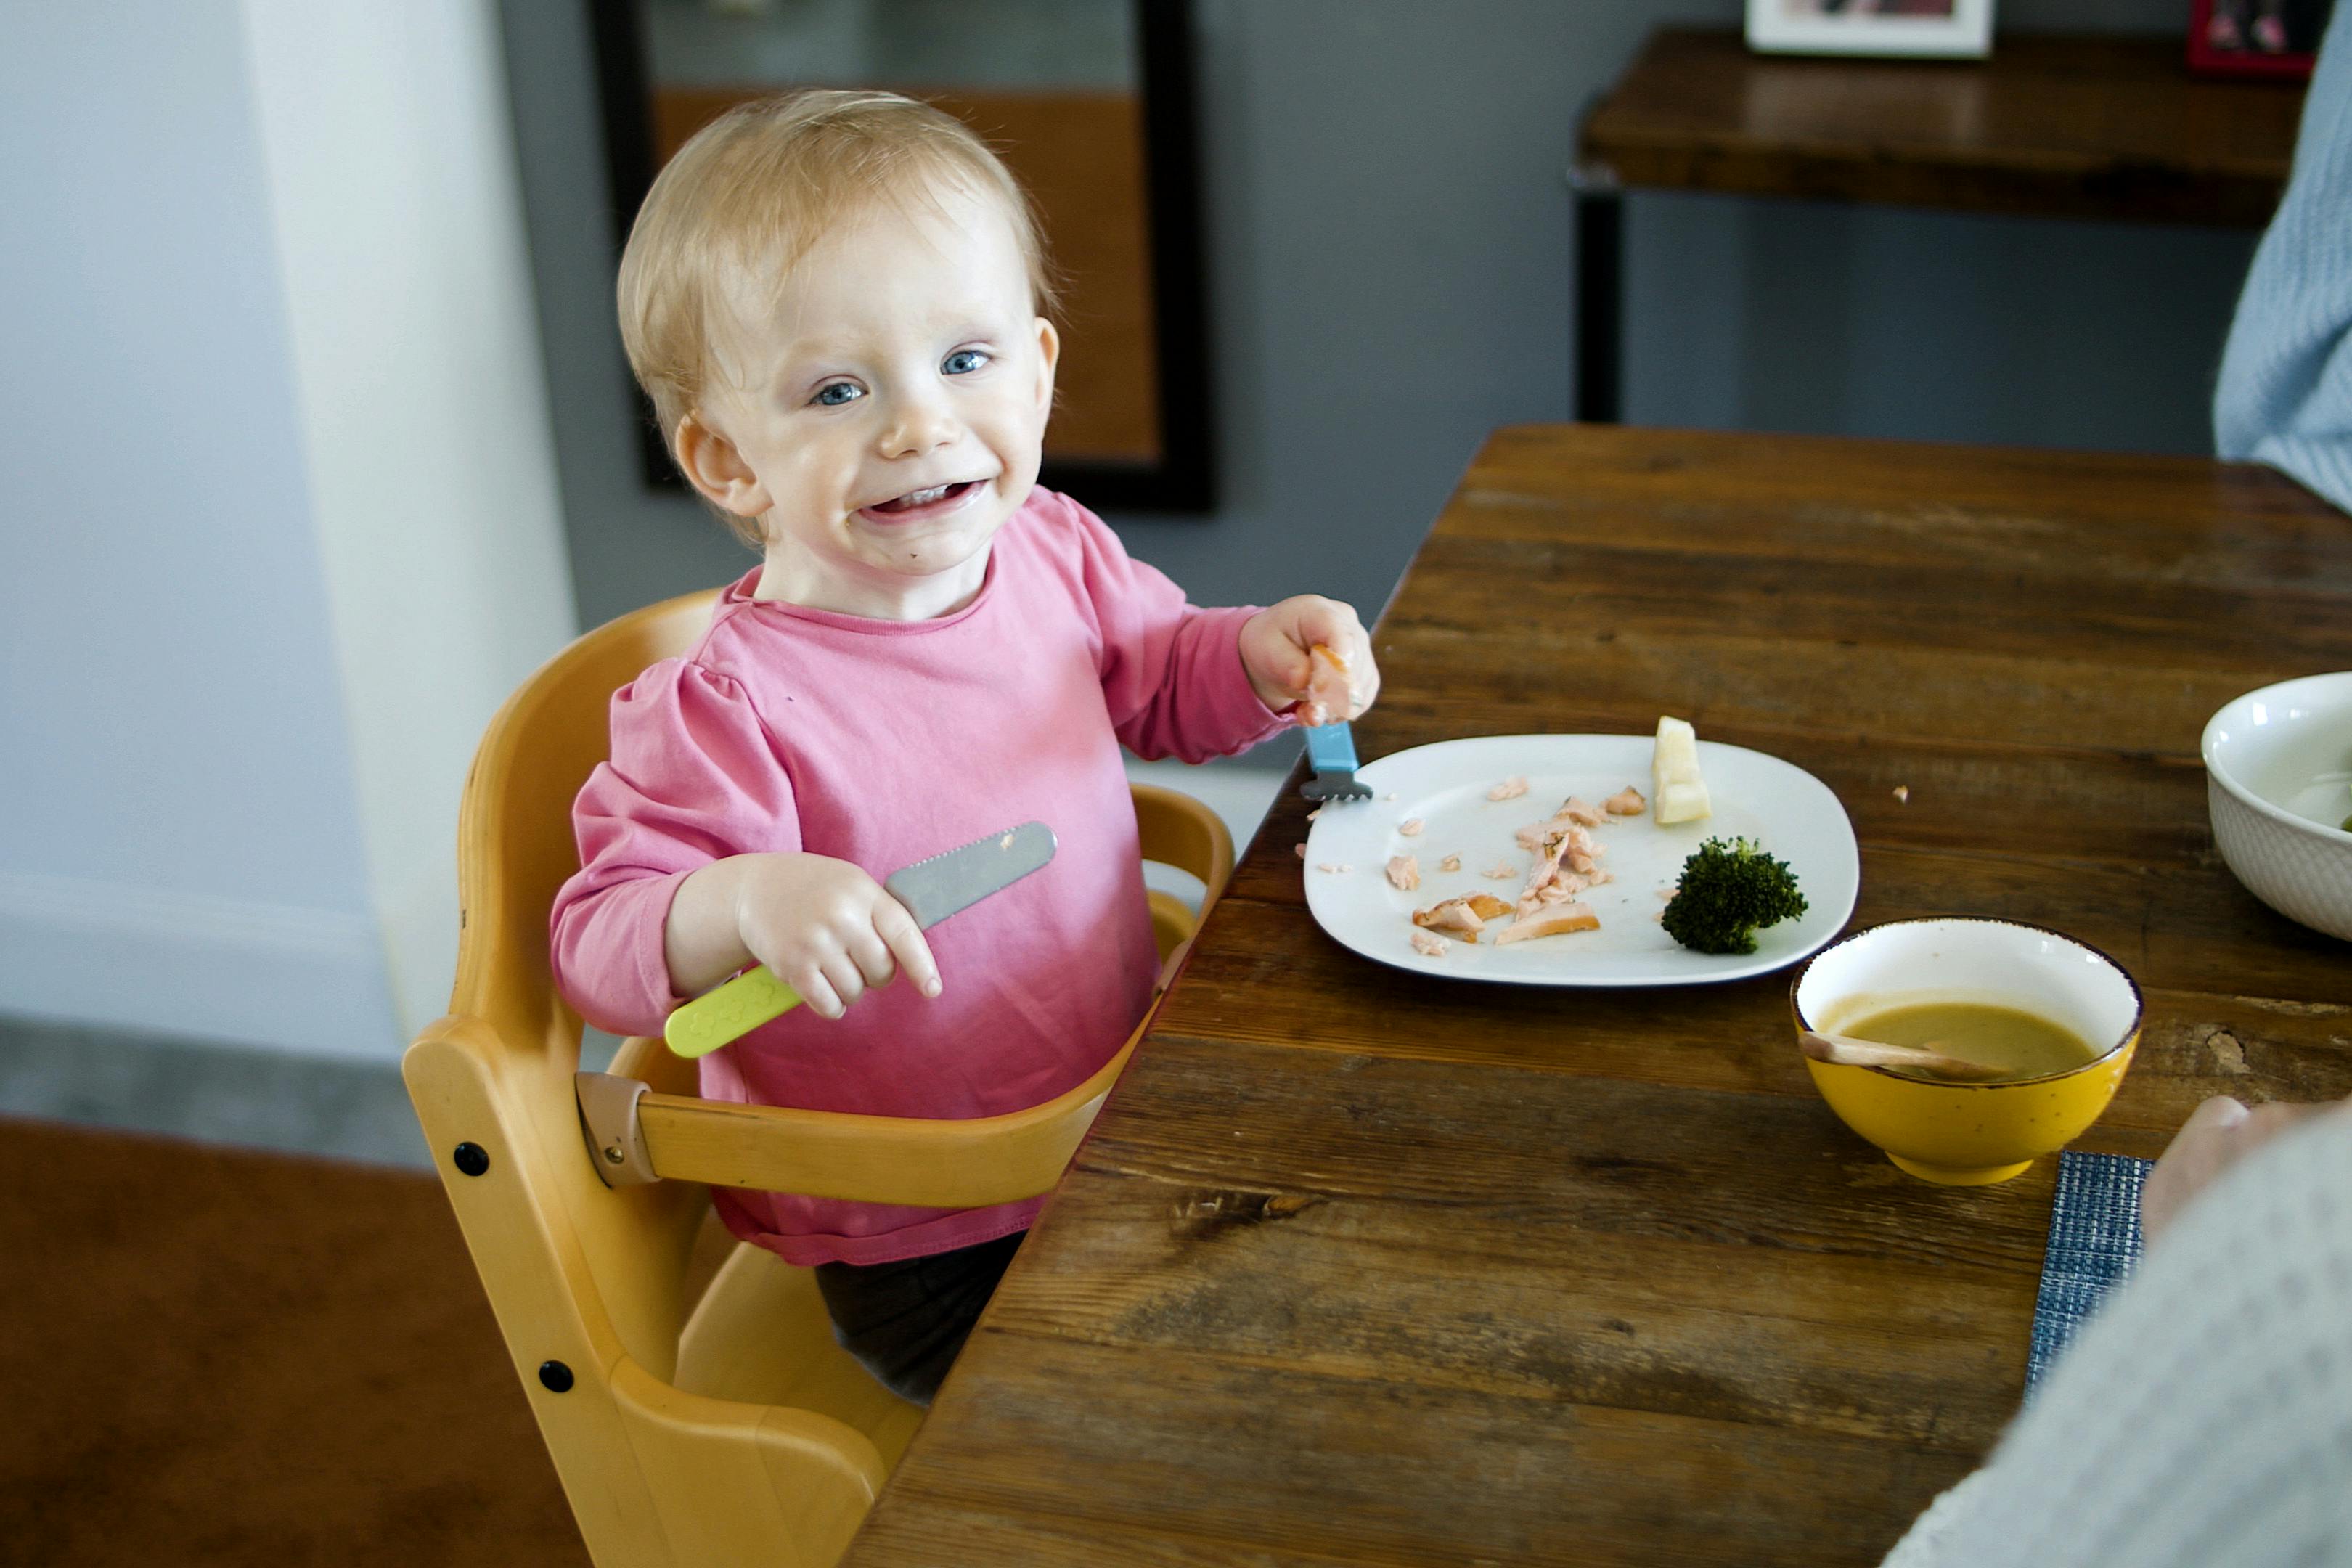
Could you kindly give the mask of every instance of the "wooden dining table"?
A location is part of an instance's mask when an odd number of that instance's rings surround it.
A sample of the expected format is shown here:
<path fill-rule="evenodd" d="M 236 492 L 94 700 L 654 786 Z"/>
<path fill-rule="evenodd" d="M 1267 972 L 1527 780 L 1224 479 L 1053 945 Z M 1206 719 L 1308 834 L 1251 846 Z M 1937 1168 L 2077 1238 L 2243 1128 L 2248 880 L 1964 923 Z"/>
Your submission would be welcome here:
<path fill-rule="evenodd" d="M 1931 1498 L 1979 1464 L 2021 1405 L 2057 1160 L 1993 1187 L 1937 1187 L 1905 1176 L 1832 1116 L 1795 1049 L 1785 973 L 1714 985 L 1621 990 L 1485 984 L 1360 957 L 1320 930 L 1302 896 L 1307 803 L 1286 788 L 1200 935 L 1189 963 L 846 1558 L 846 1564 L 1178 1565 L 1860 1564 L 1876 1563 Z M 1650 732 L 1662 711 L 1811 771 L 1837 794 L 1861 846 L 1857 925 L 1936 914 L 2006 917 L 2055 928 L 2110 953 L 2145 992 L 2145 1036 L 2115 1102 L 2077 1148 L 2153 1156 L 2200 1098 L 2316 1100 L 2352 1094 L 2352 948 L 2275 915 L 2232 879 L 2210 835 L 2200 731 L 2225 700 L 2282 678 L 2352 667 L 2352 520 L 2270 469 L 2185 458 L 1569 426 L 1499 429 L 1473 460 L 1374 631 L 1383 691 L 1354 730 L 1364 758 L 1468 735 Z"/>

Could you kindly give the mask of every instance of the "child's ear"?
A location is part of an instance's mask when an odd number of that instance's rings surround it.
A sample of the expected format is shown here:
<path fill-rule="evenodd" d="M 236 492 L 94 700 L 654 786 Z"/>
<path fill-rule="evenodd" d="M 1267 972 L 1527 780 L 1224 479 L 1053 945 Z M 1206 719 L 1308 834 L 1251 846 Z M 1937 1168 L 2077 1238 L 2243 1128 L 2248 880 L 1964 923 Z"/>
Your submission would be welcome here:
<path fill-rule="evenodd" d="M 773 504 L 760 479 L 730 439 L 706 423 L 698 411 L 682 417 L 673 436 L 673 452 L 679 468 L 690 483 L 706 500 L 735 515 L 751 518 L 765 513 Z"/>
<path fill-rule="evenodd" d="M 1042 411 L 1051 409 L 1059 347 L 1058 334 L 1050 321 L 1041 317 L 1036 320 L 1040 366 L 1036 405 Z"/>

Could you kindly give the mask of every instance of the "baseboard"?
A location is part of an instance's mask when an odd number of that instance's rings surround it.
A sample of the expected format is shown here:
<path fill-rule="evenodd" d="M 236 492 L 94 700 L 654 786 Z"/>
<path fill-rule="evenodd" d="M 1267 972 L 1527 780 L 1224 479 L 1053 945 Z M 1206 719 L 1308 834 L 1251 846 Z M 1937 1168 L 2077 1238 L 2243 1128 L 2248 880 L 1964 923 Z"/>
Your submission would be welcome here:
<path fill-rule="evenodd" d="M 274 905 L 32 873 L 0 871 L 0 1011 L 29 1016 L 267 1047 L 317 1056 L 393 1060 L 403 1047 L 387 984 L 385 958 L 372 917 L 348 911 Z"/>
<path fill-rule="evenodd" d="M 57 1023 L 0 1015 L 0 1114 L 412 1168 L 429 1168 L 431 1159 L 394 1062 L 354 1057 L 330 1058 L 89 1025 Z"/>

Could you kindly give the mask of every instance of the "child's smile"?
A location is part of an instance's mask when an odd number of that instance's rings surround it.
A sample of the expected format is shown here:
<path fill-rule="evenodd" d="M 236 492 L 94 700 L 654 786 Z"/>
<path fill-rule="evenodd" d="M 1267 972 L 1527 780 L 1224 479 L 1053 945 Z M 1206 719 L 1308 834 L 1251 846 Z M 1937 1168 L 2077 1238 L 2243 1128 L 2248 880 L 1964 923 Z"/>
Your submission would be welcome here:
<path fill-rule="evenodd" d="M 983 481 L 963 480 L 915 490 L 883 503 L 859 509 L 870 520 L 884 525 L 938 517 L 962 505 L 980 493 Z"/>
<path fill-rule="evenodd" d="M 757 596 L 879 618 L 923 619 L 951 612 L 973 597 L 985 577 L 990 540 L 1034 486 L 1059 346 L 1052 327 L 1034 313 L 1025 264 L 1010 221 L 992 200 L 952 186 L 875 201 L 869 211 L 810 248 L 771 297 L 738 287 L 708 403 L 680 425 L 680 460 L 706 494 L 740 515 L 759 518 L 768 543 Z"/>

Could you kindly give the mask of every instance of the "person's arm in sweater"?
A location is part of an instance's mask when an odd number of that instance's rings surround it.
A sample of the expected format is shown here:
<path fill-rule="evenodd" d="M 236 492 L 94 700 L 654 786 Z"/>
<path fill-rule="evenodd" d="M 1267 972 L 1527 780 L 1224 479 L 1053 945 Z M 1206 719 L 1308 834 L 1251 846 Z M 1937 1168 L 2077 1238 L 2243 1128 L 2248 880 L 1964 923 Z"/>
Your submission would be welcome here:
<path fill-rule="evenodd" d="M 2220 1099 L 2198 1108 L 2141 1193 L 2147 1253 L 2137 1271 L 2102 1303 L 1983 1467 L 1937 1499 L 1885 1560 L 1884 1568 L 2339 1568 L 2352 1565 L 2352 1104 L 2245 1107 Z"/>
<path fill-rule="evenodd" d="M 2309 87 L 2287 191 L 2257 251 L 2228 337 L 2214 405 L 2216 449 L 2223 458 L 2256 460 L 2282 469 L 2335 504 L 2352 511 L 2352 4 L 2338 2 Z"/>

